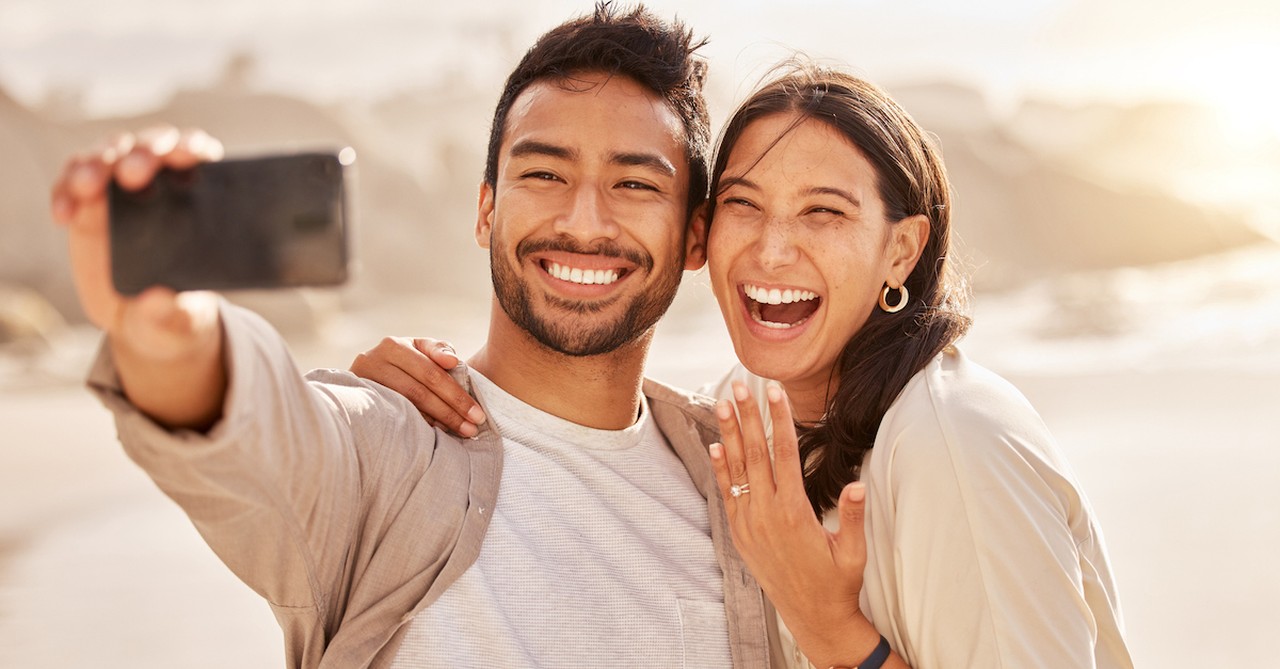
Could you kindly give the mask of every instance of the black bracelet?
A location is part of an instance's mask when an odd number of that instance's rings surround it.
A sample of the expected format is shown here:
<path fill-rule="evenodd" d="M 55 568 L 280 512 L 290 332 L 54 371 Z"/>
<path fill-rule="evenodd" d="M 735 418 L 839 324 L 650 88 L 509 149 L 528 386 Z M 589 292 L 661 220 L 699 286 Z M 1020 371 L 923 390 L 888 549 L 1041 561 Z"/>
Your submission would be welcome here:
<path fill-rule="evenodd" d="M 863 662 L 856 664 L 856 669 L 880 669 L 891 653 L 890 645 L 883 635 L 880 635 L 880 639 L 878 644 L 868 657 Z"/>

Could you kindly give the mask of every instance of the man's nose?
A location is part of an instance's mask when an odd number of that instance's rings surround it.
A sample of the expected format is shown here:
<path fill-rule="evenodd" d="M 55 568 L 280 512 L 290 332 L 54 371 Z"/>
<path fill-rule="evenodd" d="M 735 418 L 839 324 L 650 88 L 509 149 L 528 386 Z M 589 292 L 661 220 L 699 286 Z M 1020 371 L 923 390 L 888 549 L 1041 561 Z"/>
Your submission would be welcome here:
<path fill-rule="evenodd" d="M 582 184 L 573 190 L 568 210 L 556 219 L 555 231 L 586 243 L 599 239 L 616 239 L 620 231 L 606 197 L 596 185 Z"/>

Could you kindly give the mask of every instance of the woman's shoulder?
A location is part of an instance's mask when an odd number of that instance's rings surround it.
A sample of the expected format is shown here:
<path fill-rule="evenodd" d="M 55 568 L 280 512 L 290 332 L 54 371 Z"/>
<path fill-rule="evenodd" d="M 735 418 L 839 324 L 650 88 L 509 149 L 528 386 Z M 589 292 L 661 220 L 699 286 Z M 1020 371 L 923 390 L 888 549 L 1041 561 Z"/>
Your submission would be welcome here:
<path fill-rule="evenodd" d="M 957 346 L 950 346 L 913 377 L 886 413 L 877 435 L 873 458 L 888 467 L 886 460 L 896 462 L 912 461 L 927 462 L 933 469 L 944 463 L 955 473 L 963 471 L 997 471 L 1005 469 L 999 462 L 1032 460 L 1056 467 L 1065 467 L 1047 427 L 1026 397 L 1008 381 L 970 359 Z"/>

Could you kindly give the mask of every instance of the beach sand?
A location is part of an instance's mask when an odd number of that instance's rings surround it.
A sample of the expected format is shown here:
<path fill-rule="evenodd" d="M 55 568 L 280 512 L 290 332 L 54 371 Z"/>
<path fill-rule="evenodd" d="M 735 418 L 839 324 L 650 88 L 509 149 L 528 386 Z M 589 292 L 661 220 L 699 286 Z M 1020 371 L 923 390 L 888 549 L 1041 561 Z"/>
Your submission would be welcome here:
<path fill-rule="evenodd" d="M 1064 374 L 1007 373 L 1042 413 L 1074 468 L 1103 525 L 1121 595 L 1130 645 L 1138 667 L 1266 666 L 1274 660 L 1268 632 L 1280 629 L 1280 580 L 1272 566 L 1280 562 L 1280 418 L 1276 402 L 1280 373 L 1208 369 Z M 181 512 L 151 484 L 118 448 L 109 416 L 80 385 L 67 380 L 21 391 L 11 382 L 0 394 L 0 421 L 7 429 L 0 451 L 0 667 L 278 667 L 284 655 L 269 607 L 218 563 Z M 304 365 L 323 357 L 338 365 L 350 358 L 344 350 L 303 356 Z"/>

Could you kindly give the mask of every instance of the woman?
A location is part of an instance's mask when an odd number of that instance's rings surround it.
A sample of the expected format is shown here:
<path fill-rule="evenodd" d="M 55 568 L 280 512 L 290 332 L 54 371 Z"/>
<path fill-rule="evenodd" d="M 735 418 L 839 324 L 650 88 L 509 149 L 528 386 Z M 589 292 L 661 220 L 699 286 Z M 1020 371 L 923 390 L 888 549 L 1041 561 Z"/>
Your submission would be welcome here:
<path fill-rule="evenodd" d="M 948 265 L 950 229 L 949 184 L 937 150 L 916 123 L 879 88 L 847 74 L 799 66 L 763 86 L 738 109 L 723 132 L 712 177 L 708 257 L 713 288 L 742 366 L 715 388 L 724 443 L 710 445 L 711 456 L 738 547 L 783 621 L 781 641 L 789 666 L 809 667 L 804 655 L 827 658 L 845 635 L 869 619 L 902 659 L 914 667 L 1132 666 L 1121 633 L 1119 608 L 1100 533 L 1087 503 L 1041 420 L 1014 387 L 968 360 L 953 344 L 968 328 L 960 286 Z M 866 496 L 865 571 L 833 534 L 842 494 L 851 503 Z M 414 396 L 424 389 L 386 350 L 359 360 L 352 370 Z M 454 426 L 470 405 L 455 399 L 456 413 L 434 397 L 418 406 Z"/>

